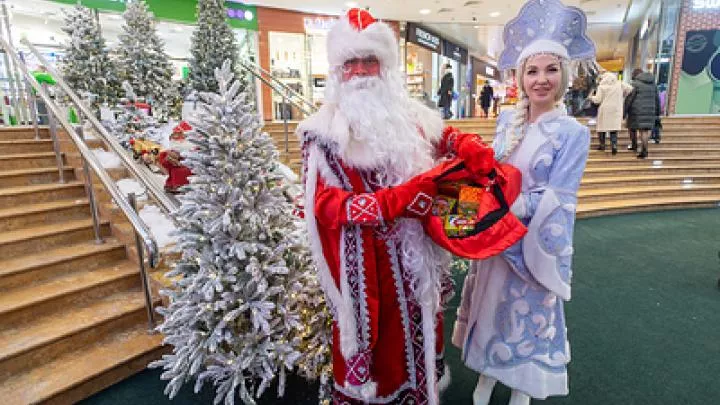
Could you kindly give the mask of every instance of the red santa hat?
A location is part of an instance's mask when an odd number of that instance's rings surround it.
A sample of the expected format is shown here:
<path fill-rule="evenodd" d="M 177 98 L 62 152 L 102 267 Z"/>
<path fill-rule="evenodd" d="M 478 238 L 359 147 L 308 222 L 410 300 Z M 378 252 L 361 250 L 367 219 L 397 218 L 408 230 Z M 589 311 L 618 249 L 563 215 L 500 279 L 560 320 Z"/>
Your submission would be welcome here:
<path fill-rule="evenodd" d="M 327 44 L 328 59 L 331 69 L 341 66 L 348 60 L 359 57 L 376 56 L 383 68 L 397 68 L 399 61 L 398 42 L 394 32 L 390 26 L 377 20 L 366 10 L 354 8 L 349 11 L 346 16 L 340 18 L 337 24 L 328 32 Z"/>

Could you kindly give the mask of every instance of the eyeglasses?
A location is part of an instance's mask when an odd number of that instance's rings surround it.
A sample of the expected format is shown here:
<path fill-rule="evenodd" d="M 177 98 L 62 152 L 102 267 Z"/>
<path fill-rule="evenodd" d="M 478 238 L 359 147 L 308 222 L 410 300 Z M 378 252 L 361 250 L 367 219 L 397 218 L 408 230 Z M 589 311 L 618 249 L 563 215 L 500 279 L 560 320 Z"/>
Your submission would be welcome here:
<path fill-rule="evenodd" d="M 377 57 L 373 56 L 369 56 L 364 58 L 355 58 L 345 61 L 343 65 L 343 70 L 348 71 L 361 66 L 367 68 L 373 68 L 379 66 L 379 61 Z"/>

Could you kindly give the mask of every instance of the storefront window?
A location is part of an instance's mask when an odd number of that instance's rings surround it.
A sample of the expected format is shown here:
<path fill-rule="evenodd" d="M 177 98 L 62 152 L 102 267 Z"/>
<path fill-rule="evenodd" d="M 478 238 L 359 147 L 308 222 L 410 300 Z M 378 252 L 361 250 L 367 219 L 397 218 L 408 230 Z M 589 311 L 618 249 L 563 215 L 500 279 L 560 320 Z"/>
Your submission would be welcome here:
<path fill-rule="evenodd" d="M 277 32 L 269 32 L 269 45 L 271 61 L 271 72 L 273 76 L 282 82 L 288 87 L 302 96 L 307 98 L 309 93 L 308 62 L 306 55 L 306 41 L 305 34 Z M 294 106 L 283 100 L 281 96 L 273 92 L 273 116 L 275 120 L 285 119 L 300 119 L 300 111 Z"/>
<path fill-rule="evenodd" d="M 321 105 L 324 99 L 325 85 L 329 71 L 327 51 L 327 35 L 323 33 L 307 34 L 307 40 L 310 57 L 310 86 L 311 91 L 308 98 L 317 106 Z"/>
<path fill-rule="evenodd" d="M 406 46 L 407 50 L 406 68 L 407 74 L 407 87 L 411 97 L 415 98 L 422 101 L 427 104 L 431 103 L 432 107 L 436 106 L 432 102 L 433 88 L 432 61 L 433 52 L 415 44 L 407 42 Z"/>

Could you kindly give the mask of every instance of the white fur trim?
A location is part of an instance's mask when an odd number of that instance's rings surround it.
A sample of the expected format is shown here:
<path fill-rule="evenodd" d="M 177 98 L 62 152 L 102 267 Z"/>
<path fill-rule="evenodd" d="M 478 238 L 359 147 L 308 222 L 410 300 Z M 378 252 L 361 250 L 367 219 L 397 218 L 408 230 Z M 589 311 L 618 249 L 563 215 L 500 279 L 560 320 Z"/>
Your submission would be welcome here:
<path fill-rule="evenodd" d="M 437 388 L 437 379 L 435 363 L 436 355 L 436 338 L 435 334 L 436 316 L 440 309 L 440 284 L 447 254 L 437 248 L 430 238 L 426 236 L 420 222 L 413 219 L 405 219 L 399 223 L 398 235 L 402 238 L 402 258 L 405 269 L 412 271 L 412 279 L 415 298 L 421 308 L 422 319 L 424 358 L 426 374 L 426 388 L 429 399 L 429 405 L 438 405 Z"/>
<path fill-rule="evenodd" d="M 354 394 L 354 396 L 362 398 L 366 401 L 373 399 L 377 396 L 377 382 L 369 381 L 364 384 L 360 386 L 353 386 L 346 382 L 344 386 L 345 390 L 349 392 Z"/>
<path fill-rule="evenodd" d="M 450 385 L 452 380 L 450 369 L 448 365 L 445 365 L 444 369 L 444 373 L 443 376 L 438 383 L 438 391 L 441 393 L 445 391 Z"/>
<path fill-rule="evenodd" d="M 412 98 L 410 105 L 414 116 L 419 125 L 422 130 L 423 134 L 428 141 L 435 145 L 441 140 L 444 127 L 445 124 L 440 115 L 439 110 L 431 109 Z"/>
<path fill-rule="evenodd" d="M 522 219 L 528 216 L 526 204 L 525 200 L 525 196 L 521 193 L 516 200 L 512 205 L 510 209 L 513 214 L 517 217 Z"/>
<path fill-rule="evenodd" d="M 362 31 L 358 31 L 352 26 L 347 17 L 342 17 L 328 33 L 327 42 L 328 58 L 331 70 L 342 66 L 347 60 L 358 57 L 363 57 L 372 55 L 377 57 L 383 67 L 389 69 L 397 69 L 399 62 L 398 42 L 394 32 L 390 26 L 382 22 L 378 21 L 370 25 Z"/>
<path fill-rule="evenodd" d="M 326 103 L 317 112 L 300 123 L 295 134 L 301 139 L 306 132 L 313 134 L 327 143 L 336 144 L 338 148 L 337 152 L 345 164 L 354 168 L 369 169 L 377 167 L 378 163 L 377 157 L 367 149 L 363 149 L 363 145 L 353 141 L 350 132 L 350 126 L 347 119 L 337 106 L 331 103 Z M 427 107 L 415 100 L 411 100 L 409 104 L 411 116 L 427 141 L 434 145 L 438 144 L 442 137 L 444 123 L 438 112 Z M 323 178 L 328 178 L 322 171 Z"/>
<path fill-rule="evenodd" d="M 549 53 L 557 55 L 565 59 L 569 59 L 567 48 L 562 44 L 552 40 L 544 39 L 535 41 L 525 48 L 523 50 L 519 56 L 517 61 L 522 61 L 530 56 L 543 53 Z"/>
<path fill-rule="evenodd" d="M 356 320 L 352 309 L 352 303 L 348 304 L 349 294 L 343 296 L 335 284 L 324 256 L 314 211 L 315 203 L 315 195 L 319 170 L 320 151 L 313 146 L 308 152 L 307 173 L 305 195 L 305 215 L 311 250 L 317 268 L 320 284 L 326 294 L 335 313 L 335 320 L 339 329 L 340 341 L 340 350 L 345 359 L 349 359 L 359 351 Z M 341 268 L 341 287 L 344 293 L 348 290 L 345 272 Z"/>

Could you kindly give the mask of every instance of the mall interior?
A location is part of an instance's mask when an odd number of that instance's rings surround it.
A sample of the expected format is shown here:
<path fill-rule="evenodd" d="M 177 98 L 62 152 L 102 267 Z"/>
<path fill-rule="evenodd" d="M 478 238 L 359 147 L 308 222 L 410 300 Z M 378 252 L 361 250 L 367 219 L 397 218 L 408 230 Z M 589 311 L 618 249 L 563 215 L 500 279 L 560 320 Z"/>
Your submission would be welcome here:
<path fill-rule="evenodd" d="M 468 1 L 464 0 L 302 0 L 0 0 L 0 396 L 9 404 L 331 404 L 508 404 L 523 387 L 501 378 L 488 400 L 477 399 L 479 371 L 468 367 L 466 351 L 450 342 L 468 281 L 482 270 L 468 256 L 456 255 L 450 267 L 453 295 L 442 307 L 443 362 L 450 384 L 437 389 L 434 400 L 395 396 L 343 402 L 332 393 L 346 388 L 333 383 L 339 316 L 315 267 L 305 224 L 313 197 L 306 195 L 311 143 L 298 129 L 326 105 L 326 86 L 333 86 L 328 36 L 350 9 L 364 9 L 392 29 L 406 94 L 445 119 L 444 124 L 500 147 L 503 113 L 516 111 L 523 95 L 516 71 L 499 66 L 510 24 L 526 2 L 553 3 L 559 0 Z M 552 236 L 568 225 L 573 293 L 559 308 L 573 357 L 562 367 L 570 384 L 568 393 L 529 400 L 528 404 L 706 405 L 720 403 L 720 20 L 720 0 L 560 0 L 584 13 L 588 38 L 595 44 L 594 64 L 570 64 L 570 77 L 560 110 L 591 133 L 583 177 Z M 207 42 L 224 40 L 233 59 L 231 76 L 242 82 L 241 100 L 212 76 L 214 99 L 198 90 L 195 68 L 219 61 L 213 49 L 199 53 L 203 24 Z M 628 117 L 639 71 L 651 79 L 657 107 L 649 142 L 639 146 Z M 161 46 L 162 64 L 125 57 L 131 3 L 144 2 L 154 34 L 135 42 L 137 48 Z M 612 144 L 601 126 L 604 105 L 592 101 L 607 73 L 628 85 Z M 281 271 L 244 259 L 283 234 L 297 234 L 306 262 L 282 256 Z M 145 71 L 166 74 L 159 93 L 123 84 L 100 66 L 105 62 L 123 72 L 148 62 Z M 529 331 L 540 321 L 514 306 L 497 315 L 498 324 Z M 203 6 L 221 9 L 223 30 L 215 31 L 201 15 Z M 217 131 L 236 134 L 230 152 L 216 149 Z M 78 55 L 84 46 L 101 43 L 104 60 Z M 88 90 L 91 82 L 118 89 L 111 98 Z M 288 207 L 285 223 L 269 224 L 277 207 Z M 202 152 L 206 163 L 225 153 L 226 164 L 204 171 Z M 87 20 L 69 27 L 67 19 L 81 7 Z M 249 236 L 248 229 L 274 226 L 274 233 Z M 76 33 L 85 24 L 98 30 L 89 38 Z M 83 68 L 80 77 L 72 77 L 69 59 Z M 449 91 L 451 105 L 441 108 L 441 91 Z M 551 156 L 534 156 L 540 161 L 560 158 L 557 147 Z M 531 191 L 537 194 L 551 187 L 551 181 Z M 493 181 L 479 188 L 492 196 Z M 256 196 L 276 187 L 267 201 Z M 532 177 L 547 168 L 530 167 Z M 450 74 L 451 89 L 442 85 Z"/>

